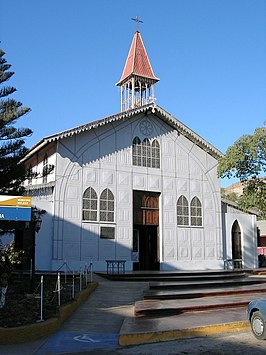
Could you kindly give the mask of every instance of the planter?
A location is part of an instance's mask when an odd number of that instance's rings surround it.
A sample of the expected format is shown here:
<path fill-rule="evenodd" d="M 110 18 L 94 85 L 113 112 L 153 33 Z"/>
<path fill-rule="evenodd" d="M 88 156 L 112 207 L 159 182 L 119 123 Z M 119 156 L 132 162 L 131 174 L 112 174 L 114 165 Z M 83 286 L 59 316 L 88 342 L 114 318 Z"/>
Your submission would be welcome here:
<path fill-rule="evenodd" d="M 14 327 L 10 328 L 4 328 L 0 327 L 0 344 L 2 345 L 13 344 L 32 341 L 42 338 L 46 338 L 47 337 L 59 329 L 63 322 L 67 320 L 72 313 L 84 302 L 97 287 L 99 283 L 95 282 L 88 285 L 86 289 L 80 292 L 75 300 L 72 302 L 63 306 L 59 310 L 59 316 L 45 321 L 25 326 Z"/>

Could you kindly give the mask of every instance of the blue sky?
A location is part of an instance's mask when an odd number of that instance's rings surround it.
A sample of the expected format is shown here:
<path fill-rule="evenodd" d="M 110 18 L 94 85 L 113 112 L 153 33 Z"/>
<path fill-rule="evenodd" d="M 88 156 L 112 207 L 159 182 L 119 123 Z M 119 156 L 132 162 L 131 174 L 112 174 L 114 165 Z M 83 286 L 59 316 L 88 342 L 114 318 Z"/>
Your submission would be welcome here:
<path fill-rule="evenodd" d="M 114 85 L 120 78 L 131 42 L 137 25 L 130 18 L 137 16 L 145 22 L 140 25 L 140 31 L 155 74 L 160 80 L 156 87 L 157 104 L 172 114 L 182 122 L 223 152 L 242 135 L 253 133 L 255 128 L 263 126 L 266 116 L 266 0 L 260 0 L 101 0 L 10 0 L 0 2 L 0 35 L 1 47 L 6 53 L 5 58 L 10 63 L 15 74 L 9 83 L 19 89 L 13 97 L 32 109 L 31 113 L 18 121 L 18 126 L 30 127 L 34 132 L 25 144 L 30 147 L 46 136 L 116 113 L 120 112 L 120 99 L 119 88 Z"/>

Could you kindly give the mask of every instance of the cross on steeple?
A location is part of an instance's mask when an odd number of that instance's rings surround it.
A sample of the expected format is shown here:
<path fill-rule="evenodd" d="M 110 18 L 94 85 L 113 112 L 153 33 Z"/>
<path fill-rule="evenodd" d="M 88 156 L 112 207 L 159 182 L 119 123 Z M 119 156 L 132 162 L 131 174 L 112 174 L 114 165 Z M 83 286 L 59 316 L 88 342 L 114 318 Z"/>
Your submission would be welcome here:
<path fill-rule="evenodd" d="M 139 16 L 134 17 L 136 18 L 130 18 L 136 22 L 136 30 L 138 33 L 139 29 L 139 23 L 143 23 L 144 22 L 137 17 Z"/>

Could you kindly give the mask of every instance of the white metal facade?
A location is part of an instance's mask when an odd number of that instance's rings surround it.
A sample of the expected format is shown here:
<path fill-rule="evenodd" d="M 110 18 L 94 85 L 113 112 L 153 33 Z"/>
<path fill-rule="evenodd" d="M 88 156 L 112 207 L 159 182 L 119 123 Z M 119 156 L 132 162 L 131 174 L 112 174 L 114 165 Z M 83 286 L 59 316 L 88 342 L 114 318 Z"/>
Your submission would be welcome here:
<path fill-rule="evenodd" d="M 224 259 L 230 257 L 231 223 L 238 218 L 243 229 L 245 267 L 255 267 L 257 262 L 254 240 L 256 217 L 232 210 L 223 214 L 221 208 L 220 183 L 217 177 L 218 151 L 188 128 L 161 109 L 154 107 L 135 111 L 130 115 L 120 115 L 111 120 L 98 121 L 87 129 L 83 126 L 78 129 L 68 131 L 48 139 L 42 150 L 50 149 L 51 143 L 55 148 L 49 158 L 55 165 L 55 170 L 44 185 L 36 183 L 27 187 L 33 196 L 34 204 L 47 210 L 41 230 L 37 236 L 36 255 L 36 268 L 44 270 L 58 270 L 65 262 L 70 269 L 76 270 L 82 265 L 93 263 L 94 270 L 106 271 L 106 259 L 126 259 L 126 270 L 132 270 L 133 219 L 133 190 L 159 192 L 159 258 L 161 270 L 179 270 L 220 269 L 224 267 Z M 114 222 L 90 221 L 82 221 L 82 198 L 84 191 L 91 186 L 98 195 L 107 187 L 114 195 Z M 132 165 L 132 141 L 137 135 L 140 139 L 157 140 L 160 146 L 160 168 L 152 168 Z M 190 202 L 195 195 L 202 203 L 202 226 L 177 226 L 177 200 L 182 195 Z M 100 237 L 100 229 L 104 226 L 114 228 L 114 239 L 104 239 Z M 33 161 L 37 150 L 38 144 L 29 156 L 27 161 Z"/>

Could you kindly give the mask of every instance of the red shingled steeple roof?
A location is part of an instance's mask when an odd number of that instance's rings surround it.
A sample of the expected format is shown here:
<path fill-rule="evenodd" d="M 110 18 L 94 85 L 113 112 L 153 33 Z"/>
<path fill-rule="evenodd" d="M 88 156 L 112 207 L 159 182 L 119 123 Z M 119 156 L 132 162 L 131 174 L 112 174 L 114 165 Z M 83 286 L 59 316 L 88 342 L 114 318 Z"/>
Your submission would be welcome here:
<path fill-rule="evenodd" d="M 134 35 L 125 65 L 120 81 L 116 84 L 119 86 L 122 85 L 125 81 L 129 79 L 130 76 L 135 75 L 152 79 L 156 82 L 160 80 L 155 77 L 145 48 L 139 31 L 136 31 Z"/>

